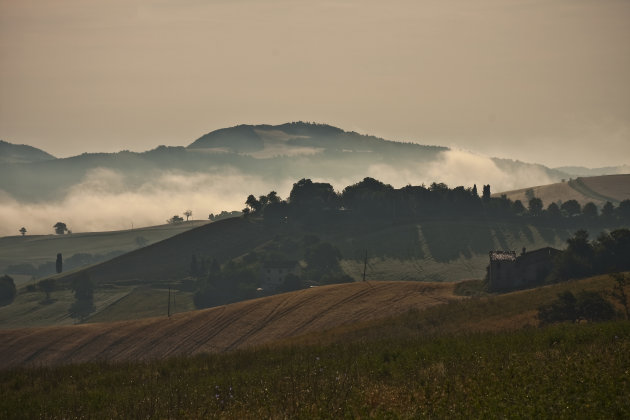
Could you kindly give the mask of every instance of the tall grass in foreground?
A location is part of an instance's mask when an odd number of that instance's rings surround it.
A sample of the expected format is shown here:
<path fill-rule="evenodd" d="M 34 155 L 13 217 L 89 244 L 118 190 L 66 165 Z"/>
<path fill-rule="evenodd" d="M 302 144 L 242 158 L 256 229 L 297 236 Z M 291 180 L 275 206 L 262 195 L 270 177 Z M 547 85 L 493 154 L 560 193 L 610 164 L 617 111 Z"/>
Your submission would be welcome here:
<path fill-rule="evenodd" d="M 0 418 L 293 418 L 386 417 L 493 418 L 630 418 L 630 321 L 618 321 L 600 324 L 564 324 L 541 329 L 528 328 L 513 332 L 448 335 L 425 337 L 360 340 L 343 343 L 265 348 L 215 355 L 207 355 L 143 363 L 114 364 L 98 363 L 51 368 L 18 369 L 0 372 Z"/>

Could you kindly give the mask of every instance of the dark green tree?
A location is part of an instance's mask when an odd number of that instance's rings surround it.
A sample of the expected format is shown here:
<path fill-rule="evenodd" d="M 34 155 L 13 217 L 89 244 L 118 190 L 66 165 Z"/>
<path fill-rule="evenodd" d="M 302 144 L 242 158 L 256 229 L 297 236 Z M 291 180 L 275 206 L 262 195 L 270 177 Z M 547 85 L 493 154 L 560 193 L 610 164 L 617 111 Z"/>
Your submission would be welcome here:
<path fill-rule="evenodd" d="M 49 278 L 42 280 L 37 283 L 39 289 L 45 293 L 46 295 L 45 302 L 49 302 L 51 299 L 51 293 L 55 290 L 56 284 L 56 283 L 55 279 Z"/>
<path fill-rule="evenodd" d="M 557 299 L 551 302 L 550 304 L 541 306 L 538 309 L 538 318 L 542 326 L 543 325 L 566 321 L 573 321 L 577 318 L 576 309 L 576 304 L 577 300 L 573 294 L 568 290 L 557 295 Z"/>
<path fill-rule="evenodd" d="M 22 227 L 19 229 L 19 233 L 20 232 L 22 236 L 26 236 L 25 235 L 27 231 L 28 230 L 24 227 Z"/>
<path fill-rule="evenodd" d="M 614 318 L 615 312 L 612 304 L 602 297 L 601 294 L 593 291 L 581 291 L 576 297 L 570 291 L 566 291 L 558 295 L 558 298 L 547 305 L 544 305 L 538 308 L 538 318 L 541 324 L 544 325 L 559 322 L 574 322 L 580 320 L 586 320 L 592 322 L 599 322 L 609 320 Z"/>
<path fill-rule="evenodd" d="M 630 222 L 630 199 L 628 199 L 620 202 L 618 208 L 617 206 L 616 212 L 620 221 L 625 222 Z"/>
<path fill-rule="evenodd" d="M 272 204 L 281 202 L 281 200 L 276 191 L 272 191 L 266 196 L 269 204 Z"/>
<path fill-rule="evenodd" d="M 83 274 L 83 275 L 74 279 L 72 283 L 72 290 L 74 291 L 75 301 L 70 307 L 68 311 L 71 317 L 77 319 L 82 322 L 95 310 L 93 299 L 94 287 L 93 283 L 87 274 Z"/>
<path fill-rule="evenodd" d="M 294 184 L 289 197 L 289 202 L 298 212 L 307 213 L 311 212 L 337 208 L 338 204 L 338 197 L 332 186 L 327 183 L 323 183 L 313 182 L 309 179 L 302 179 Z"/>
<path fill-rule="evenodd" d="M 68 231 L 67 225 L 65 223 L 61 222 L 57 222 L 53 227 L 55 229 L 55 233 L 59 235 L 63 235 L 64 233 Z"/>
<path fill-rule="evenodd" d="M 567 239 L 568 247 L 557 259 L 550 277 L 551 281 L 563 281 L 571 279 L 583 278 L 593 274 L 595 250 L 593 246 L 588 239 L 588 232 L 584 230 L 578 230 L 573 237 Z"/>
<path fill-rule="evenodd" d="M 489 201 L 491 197 L 491 194 L 490 185 L 483 185 L 482 196 L 483 201 Z"/>
<path fill-rule="evenodd" d="M 611 303 L 604 298 L 600 293 L 593 291 L 582 291 L 577 295 L 576 310 L 578 319 L 583 319 L 592 322 L 600 322 L 610 320 L 615 317 L 615 310 Z"/>
<path fill-rule="evenodd" d="M 541 199 L 536 197 L 535 197 L 531 199 L 530 198 L 528 205 L 528 211 L 531 216 L 540 216 L 542 213 L 543 207 L 543 203 Z"/>
<path fill-rule="evenodd" d="M 546 216 L 550 219 L 553 220 L 557 220 L 561 218 L 562 214 L 560 208 L 556 203 L 553 202 L 548 205 L 546 212 Z"/>
<path fill-rule="evenodd" d="M 575 200 L 569 200 L 565 202 L 560 206 L 560 207 L 563 212 L 569 217 L 578 216 L 581 212 L 581 207 L 579 203 Z"/>
<path fill-rule="evenodd" d="M 56 266 L 56 271 L 58 274 L 62 272 L 63 268 L 63 263 L 62 254 L 60 253 L 58 253 L 56 259 L 55 268 Z"/>
<path fill-rule="evenodd" d="M 517 200 L 513 202 L 512 206 L 512 210 L 515 215 L 521 215 L 525 213 L 526 211 L 525 207 L 524 206 L 520 200 Z"/>
<path fill-rule="evenodd" d="M 261 210 L 262 206 L 260 202 L 255 196 L 250 194 L 247 198 L 246 202 L 245 203 L 251 211 L 253 213 L 255 213 Z"/>
<path fill-rule="evenodd" d="M 592 202 L 587 202 L 582 209 L 582 213 L 584 217 L 590 220 L 593 220 L 597 218 L 598 214 L 598 210 L 596 205 Z"/>
<path fill-rule="evenodd" d="M 12 302 L 15 298 L 17 292 L 15 284 L 13 278 L 7 275 L 3 275 L 5 276 L 0 277 L 0 305 L 6 305 Z"/>
<path fill-rule="evenodd" d="M 605 220 L 609 222 L 613 220 L 615 211 L 613 204 L 609 201 L 607 201 L 604 205 L 602 209 L 601 215 Z"/>

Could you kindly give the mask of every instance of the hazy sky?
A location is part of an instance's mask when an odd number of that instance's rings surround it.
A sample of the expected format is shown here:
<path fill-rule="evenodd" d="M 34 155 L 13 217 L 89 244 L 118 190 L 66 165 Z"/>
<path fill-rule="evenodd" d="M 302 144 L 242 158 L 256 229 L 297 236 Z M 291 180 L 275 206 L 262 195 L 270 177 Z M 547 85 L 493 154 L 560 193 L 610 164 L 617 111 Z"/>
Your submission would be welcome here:
<path fill-rule="evenodd" d="M 401 1 L 341 0 L 331 1 L 237 0 L 0 0 L 0 139 L 37 146 L 60 157 L 90 151 L 146 150 L 160 144 L 186 145 L 210 130 L 245 123 L 279 123 L 298 120 L 322 122 L 391 139 L 450 146 L 555 166 L 572 165 L 599 166 L 630 163 L 630 1 L 626 0 L 475 0 Z"/>

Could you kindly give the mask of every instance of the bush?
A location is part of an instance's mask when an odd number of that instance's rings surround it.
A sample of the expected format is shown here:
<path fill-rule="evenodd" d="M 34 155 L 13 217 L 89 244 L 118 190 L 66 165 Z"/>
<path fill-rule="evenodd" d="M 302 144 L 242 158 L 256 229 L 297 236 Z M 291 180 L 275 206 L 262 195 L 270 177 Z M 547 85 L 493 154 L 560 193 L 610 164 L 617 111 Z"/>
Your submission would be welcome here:
<path fill-rule="evenodd" d="M 591 291 L 583 291 L 578 294 L 577 299 L 569 290 L 559 294 L 557 299 L 547 305 L 540 306 L 538 310 L 538 319 L 542 325 L 568 321 L 573 322 L 580 320 L 586 320 L 592 322 L 599 322 L 614 319 L 615 313 L 612 304 L 602 297 L 599 293 Z"/>

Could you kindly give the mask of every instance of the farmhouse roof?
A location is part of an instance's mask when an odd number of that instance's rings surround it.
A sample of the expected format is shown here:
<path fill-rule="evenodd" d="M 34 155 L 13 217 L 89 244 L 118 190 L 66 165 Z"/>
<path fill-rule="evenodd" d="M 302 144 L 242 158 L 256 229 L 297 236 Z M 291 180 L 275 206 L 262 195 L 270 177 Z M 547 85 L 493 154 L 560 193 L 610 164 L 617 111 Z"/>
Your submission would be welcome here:
<path fill-rule="evenodd" d="M 514 251 L 503 251 L 500 250 L 496 251 L 491 251 L 489 252 L 490 260 L 493 261 L 515 261 L 516 259 L 516 252 Z"/>

